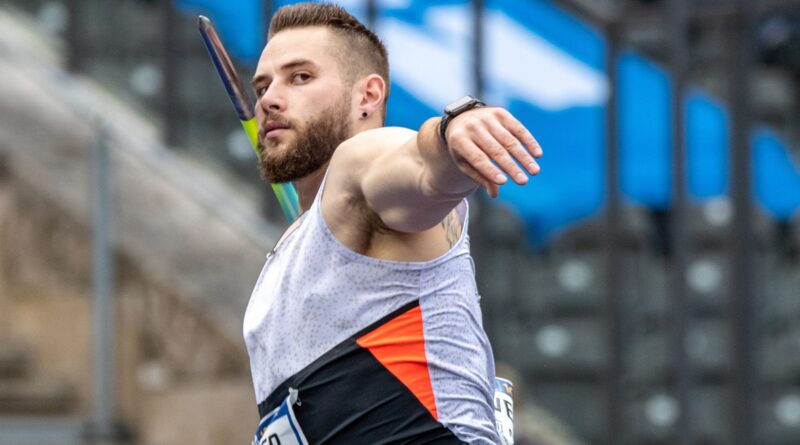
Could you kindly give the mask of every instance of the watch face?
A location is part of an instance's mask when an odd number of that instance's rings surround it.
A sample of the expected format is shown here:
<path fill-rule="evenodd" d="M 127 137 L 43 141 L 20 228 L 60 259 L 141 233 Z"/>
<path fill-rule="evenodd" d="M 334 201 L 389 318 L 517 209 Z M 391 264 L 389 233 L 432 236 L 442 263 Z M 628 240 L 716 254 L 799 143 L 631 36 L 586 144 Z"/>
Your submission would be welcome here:
<path fill-rule="evenodd" d="M 450 114 L 456 113 L 460 111 L 464 107 L 471 103 L 476 99 L 470 96 L 465 96 L 448 105 L 445 109 L 445 113 Z"/>

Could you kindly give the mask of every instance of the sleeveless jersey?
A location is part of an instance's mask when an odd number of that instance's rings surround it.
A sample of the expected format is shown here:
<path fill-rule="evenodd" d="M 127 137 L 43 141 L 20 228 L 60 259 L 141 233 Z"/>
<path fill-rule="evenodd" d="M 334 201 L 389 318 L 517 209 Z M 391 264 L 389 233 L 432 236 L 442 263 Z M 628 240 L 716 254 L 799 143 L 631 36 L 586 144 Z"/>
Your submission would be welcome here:
<path fill-rule="evenodd" d="M 402 262 L 377 259 L 354 252 L 336 240 L 323 219 L 320 203 L 325 184 L 324 179 L 312 205 L 300 218 L 298 226 L 282 240 L 269 255 L 251 297 L 244 318 L 244 335 L 249 356 L 256 397 L 262 417 L 279 408 L 291 393 L 296 399 L 293 415 L 309 444 L 499 444 L 493 408 L 494 363 L 491 348 L 483 328 L 468 237 L 468 207 L 465 199 L 456 208 L 462 222 L 462 234 L 456 244 L 442 256 L 425 262 Z"/>

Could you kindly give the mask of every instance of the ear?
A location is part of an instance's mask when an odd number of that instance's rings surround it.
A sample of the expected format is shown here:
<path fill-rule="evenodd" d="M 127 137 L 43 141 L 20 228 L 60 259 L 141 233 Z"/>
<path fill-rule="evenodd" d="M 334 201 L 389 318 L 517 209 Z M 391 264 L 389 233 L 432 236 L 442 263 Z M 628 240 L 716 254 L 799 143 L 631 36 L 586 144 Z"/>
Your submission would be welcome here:
<path fill-rule="evenodd" d="M 382 110 L 386 92 L 386 85 L 384 80 L 379 74 L 370 74 L 359 81 L 359 94 L 357 107 L 354 111 L 361 119 L 365 112 L 369 118 Z"/>

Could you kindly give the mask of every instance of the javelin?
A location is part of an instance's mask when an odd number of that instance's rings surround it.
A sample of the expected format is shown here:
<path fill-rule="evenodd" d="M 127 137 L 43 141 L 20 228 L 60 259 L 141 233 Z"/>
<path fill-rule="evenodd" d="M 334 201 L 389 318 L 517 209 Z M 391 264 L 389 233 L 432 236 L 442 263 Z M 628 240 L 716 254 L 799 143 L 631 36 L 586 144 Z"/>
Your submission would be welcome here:
<path fill-rule="evenodd" d="M 238 117 L 247 135 L 253 149 L 259 161 L 261 160 L 261 154 L 258 148 L 258 124 L 255 117 L 254 108 L 249 101 L 239 77 L 228 54 L 223 45 L 211 21 L 207 17 L 200 15 L 198 19 L 198 27 L 212 61 L 223 83 Z M 271 184 L 274 193 L 287 220 L 291 223 L 299 217 L 299 208 L 297 194 L 293 185 L 288 183 Z"/>

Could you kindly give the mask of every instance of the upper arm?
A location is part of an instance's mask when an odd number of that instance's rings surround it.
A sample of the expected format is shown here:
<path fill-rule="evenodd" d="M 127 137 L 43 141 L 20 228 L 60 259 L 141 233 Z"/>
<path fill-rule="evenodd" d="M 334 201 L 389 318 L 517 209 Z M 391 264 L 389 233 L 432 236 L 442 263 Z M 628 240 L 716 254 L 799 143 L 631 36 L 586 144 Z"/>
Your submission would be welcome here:
<path fill-rule="evenodd" d="M 346 141 L 337 149 L 332 158 L 327 180 L 333 189 L 349 197 L 362 200 L 368 209 L 376 214 L 389 229 L 402 232 L 421 232 L 439 224 L 460 200 L 447 201 L 431 197 L 424 184 L 425 165 L 417 147 L 417 132 L 405 128 L 389 127 L 363 132 Z"/>

